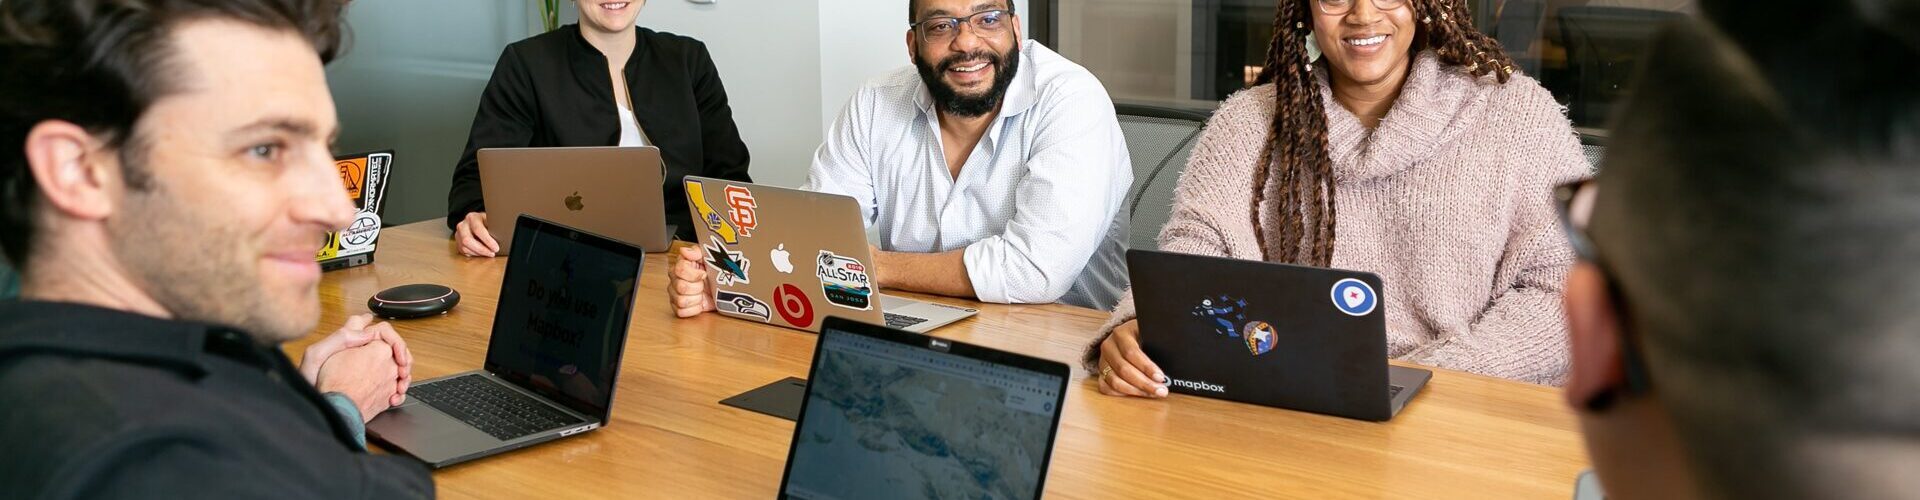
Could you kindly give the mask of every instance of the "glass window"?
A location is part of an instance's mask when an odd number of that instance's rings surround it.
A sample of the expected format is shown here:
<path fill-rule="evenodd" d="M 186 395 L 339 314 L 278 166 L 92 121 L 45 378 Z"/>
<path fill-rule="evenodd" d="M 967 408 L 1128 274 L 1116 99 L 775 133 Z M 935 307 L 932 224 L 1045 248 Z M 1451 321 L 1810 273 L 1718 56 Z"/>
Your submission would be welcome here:
<path fill-rule="evenodd" d="M 1271 33 L 1277 0 L 1049 0 L 1043 15 L 1048 29 L 1040 32 L 1043 41 L 1097 74 L 1117 101 L 1211 110 L 1219 100 L 1251 83 L 1262 67 Z M 1614 105 L 1622 100 L 1641 54 L 1661 24 L 1695 12 L 1694 0 L 1472 0 L 1477 26 L 1498 40 L 1517 64 L 1517 70 L 1535 77 L 1569 108 L 1569 116 L 1581 133 L 1601 138 Z"/>

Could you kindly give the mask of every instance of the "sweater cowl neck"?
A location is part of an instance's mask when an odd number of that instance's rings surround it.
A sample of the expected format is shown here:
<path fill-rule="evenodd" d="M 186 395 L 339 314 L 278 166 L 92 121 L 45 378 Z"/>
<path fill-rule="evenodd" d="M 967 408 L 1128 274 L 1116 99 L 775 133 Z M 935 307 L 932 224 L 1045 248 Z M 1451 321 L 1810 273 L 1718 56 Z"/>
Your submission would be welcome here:
<path fill-rule="evenodd" d="M 1493 83 L 1489 77 L 1485 83 L 1469 75 L 1462 68 L 1443 65 L 1431 51 L 1423 51 L 1416 56 L 1400 94 L 1376 129 L 1370 131 L 1349 111 L 1334 99 L 1327 71 L 1317 71 L 1320 90 L 1327 116 L 1329 153 L 1334 165 L 1335 180 L 1342 183 L 1364 181 L 1396 174 L 1430 158 L 1479 121 Z"/>

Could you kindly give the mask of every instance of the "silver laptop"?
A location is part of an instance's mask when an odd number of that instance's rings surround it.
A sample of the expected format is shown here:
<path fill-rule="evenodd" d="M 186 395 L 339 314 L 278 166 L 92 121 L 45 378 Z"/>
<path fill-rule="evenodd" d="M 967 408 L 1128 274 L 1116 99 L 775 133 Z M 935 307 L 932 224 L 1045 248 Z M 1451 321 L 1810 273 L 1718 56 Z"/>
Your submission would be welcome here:
<path fill-rule="evenodd" d="M 483 369 L 418 382 L 408 391 L 407 402 L 375 417 L 366 427 L 370 438 L 437 468 L 594 430 L 607 424 L 644 254 L 639 247 L 523 215 L 518 218 L 514 238 L 518 250 L 509 258 Z"/>
<path fill-rule="evenodd" d="M 657 147 L 570 147 L 562 148 L 484 148 L 477 152 L 484 200 L 489 216 L 487 228 L 500 245 L 500 256 L 511 252 L 517 215 L 522 213 L 611 237 L 656 252 L 668 251 L 674 228 L 667 224 L 662 200 L 664 167 Z"/>
<path fill-rule="evenodd" d="M 977 315 L 977 309 L 881 295 L 865 268 L 872 262 L 859 206 L 854 199 L 843 196 L 688 175 L 684 181 L 689 205 L 708 268 L 718 310 L 722 315 L 816 332 L 829 315 L 921 333 Z"/>

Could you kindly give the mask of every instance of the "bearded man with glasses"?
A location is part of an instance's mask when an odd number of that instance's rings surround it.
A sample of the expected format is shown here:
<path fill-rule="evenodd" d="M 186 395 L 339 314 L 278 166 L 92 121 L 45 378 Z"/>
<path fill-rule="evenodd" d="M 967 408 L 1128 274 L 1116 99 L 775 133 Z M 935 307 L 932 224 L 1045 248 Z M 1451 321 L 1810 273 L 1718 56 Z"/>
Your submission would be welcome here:
<path fill-rule="evenodd" d="M 1006 0 L 917 0 L 909 2 L 910 23 L 904 39 L 914 65 L 875 79 L 859 90 L 829 131 L 814 160 L 805 189 L 854 197 L 860 204 L 869 226 L 877 226 L 882 241 L 868 270 L 880 288 L 969 298 L 998 303 L 1062 303 L 1099 308 L 1112 307 L 1125 285 L 1123 254 L 1128 221 L 1121 209 L 1133 174 L 1112 101 L 1092 73 L 1036 42 L 1024 39 L 1015 7 Z M 677 314 L 686 318 L 714 308 L 700 254 L 690 247 L 673 270 L 670 292 Z"/>

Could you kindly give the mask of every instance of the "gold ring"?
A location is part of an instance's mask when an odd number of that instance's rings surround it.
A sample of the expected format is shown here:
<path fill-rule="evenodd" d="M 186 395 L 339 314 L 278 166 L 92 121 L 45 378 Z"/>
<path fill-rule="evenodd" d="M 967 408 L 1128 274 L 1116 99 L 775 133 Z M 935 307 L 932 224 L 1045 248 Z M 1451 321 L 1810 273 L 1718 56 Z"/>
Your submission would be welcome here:
<path fill-rule="evenodd" d="M 1103 379 L 1110 377 L 1113 373 L 1111 366 L 1102 364 L 1100 373 Z"/>

